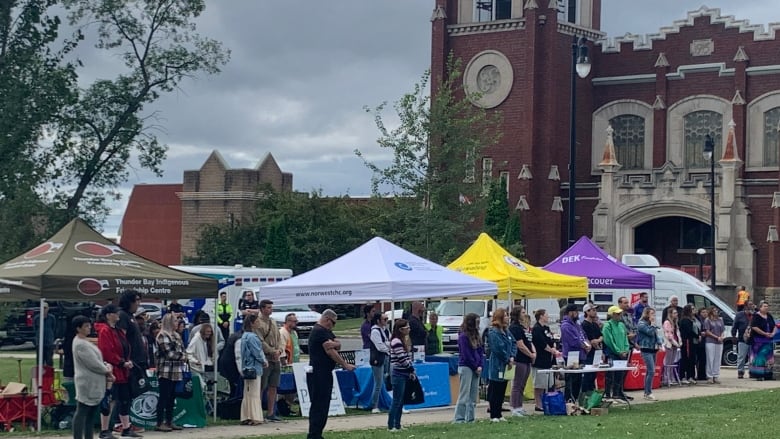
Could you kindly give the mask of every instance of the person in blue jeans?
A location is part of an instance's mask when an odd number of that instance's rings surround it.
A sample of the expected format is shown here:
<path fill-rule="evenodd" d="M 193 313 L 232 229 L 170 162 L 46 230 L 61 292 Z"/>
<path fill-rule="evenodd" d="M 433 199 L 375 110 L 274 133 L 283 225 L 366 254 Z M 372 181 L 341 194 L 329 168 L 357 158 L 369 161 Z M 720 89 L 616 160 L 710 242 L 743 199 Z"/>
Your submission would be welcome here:
<path fill-rule="evenodd" d="M 483 369 L 484 357 L 484 347 L 479 333 L 478 322 L 479 316 L 474 313 L 469 313 L 464 318 L 458 338 L 459 362 L 458 372 L 459 376 L 459 391 L 453 423 L 469 423 L 475 421 L 475 408 L 478 396 L 479 380 Z"/>
<path fill-rule="evenodd" d="M 401 418 L 403 411 L 403 406 L 406 383 L 408 379 L 416 379 L 415 372 L 412 361 L 411 342 L 409 335 L 410 329 L 409 322 L 403 319 L 397 319 L 394 324 L 392 336 L 390 344 L 390 359 L 392 367 L 392 376 L 391 380 L 393 389 L 393 395 L 391 407 L 388 416 L 388 431 L 395 432 L 401 430 Z"/>
<path fill-rule="evenodd" d="M 637 343 L 639 346 L 643 360 L 646 366 L 646 372 L 644 382 L 644 398 L 648 400 L 656 400 L 652 392 L 652 384 L 654 379 L 656 354 L 662 345 L 662 341 L 658 333 L 659 328 L 653 325 L 655 321 L 655 310 L 647 306 L 643 311 L 637 327 Z"/>

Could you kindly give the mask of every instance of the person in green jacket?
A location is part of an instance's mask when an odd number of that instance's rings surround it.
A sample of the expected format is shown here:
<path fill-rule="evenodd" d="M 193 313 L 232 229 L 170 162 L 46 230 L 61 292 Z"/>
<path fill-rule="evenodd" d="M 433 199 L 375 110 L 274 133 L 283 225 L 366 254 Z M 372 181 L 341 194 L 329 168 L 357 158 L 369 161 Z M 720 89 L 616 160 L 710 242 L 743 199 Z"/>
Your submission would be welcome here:
<path fill-rule="evenodd" d="M 428 316 L 428 323 L 425 324 L 426 334 L 426 346 L 425 351 L 426 355 L 434 355 L 443 352 L 443 327 L 438 324 L 438 316 L 435 312 L 431 312 Z"/>
<path fill-rule="evenodd" d="M 220 292 L 220 300 L 217 306 L 217 321 L 224 340 L 226 340 L 229 338 L 230 330 L 230 321 L 233 314 L 233 310 L 231 306 L 227 301 L 227 296 L 226 292 Z"/>
<path fill-rule="evenodd" d="M 617 306 L 611 306 L 608 310 L 608 319 L 602 328 L 603 342 L 607 355 L 610 360 L 627 360 L 630 352 L 630 347 L 626 327 L 622 321 L 622 316 L 623 310 Z M 634 399 L 625 395 L 623 390 L 626 371 L 611 371 L 606 373 L 605 390 L 605 397 L 627 400 Z"/>

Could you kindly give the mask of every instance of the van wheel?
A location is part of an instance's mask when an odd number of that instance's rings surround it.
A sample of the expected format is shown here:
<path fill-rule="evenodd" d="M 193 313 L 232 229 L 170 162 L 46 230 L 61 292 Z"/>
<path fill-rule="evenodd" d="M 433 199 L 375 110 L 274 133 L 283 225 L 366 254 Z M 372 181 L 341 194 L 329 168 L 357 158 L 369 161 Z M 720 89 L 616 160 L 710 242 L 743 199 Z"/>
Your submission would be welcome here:
<path fill-rule="evenodd" d="M 722 364 L 728 366 L 736 366 L 738 362 L 738 354 L 732 343 L 724 343 L 722 358 Z"/>

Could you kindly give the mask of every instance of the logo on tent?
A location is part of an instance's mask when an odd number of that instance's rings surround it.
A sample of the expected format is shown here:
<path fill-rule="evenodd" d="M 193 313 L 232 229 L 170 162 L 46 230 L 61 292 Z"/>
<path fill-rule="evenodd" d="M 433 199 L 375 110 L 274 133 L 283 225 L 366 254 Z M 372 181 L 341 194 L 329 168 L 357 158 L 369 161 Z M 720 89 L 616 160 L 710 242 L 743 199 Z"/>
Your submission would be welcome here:
<path fill-rule="evenodd" d="M 410 266 L 402 262 L 395 262 L 394 265 L 403 270 L 410 271 L 414 270 Z"/>
<path fill-rule="evenodd" d="M 112 245 L 106 245 L 101 243 L 90 241 L 81 241 L 74 245 L 75 250 L 86 255 L 98 257 L 105 257 L 112 256 L 116 254 L 124 254 L 123 250 L 120 247 Z"/>
<path fill-rule="evenodd" d="M 78 283 L 77 287 L 78 291 L 87 296 L 94 296 L 105 290 L 109 288 L 109 280 L 100 280 L 92 278 L 82 278 Z"/>
<path fill-rule="evenodd" d="M 61 243 L 55 243 L 50 241 L 39 245 L 22 256 L 26 259 L 34 258 L 40 256 L 44 254 L 53 253 L 59 249 L 64 245 Z"/>
<path fill-rule="evenodd" d="M 514 266 L 522 271 L 527 271 L 526 267 L 525 266 L 522 262 L 515 258 L 509 255 L 505 255 L 504 258 L 505 262 L 509 264 Z"/>

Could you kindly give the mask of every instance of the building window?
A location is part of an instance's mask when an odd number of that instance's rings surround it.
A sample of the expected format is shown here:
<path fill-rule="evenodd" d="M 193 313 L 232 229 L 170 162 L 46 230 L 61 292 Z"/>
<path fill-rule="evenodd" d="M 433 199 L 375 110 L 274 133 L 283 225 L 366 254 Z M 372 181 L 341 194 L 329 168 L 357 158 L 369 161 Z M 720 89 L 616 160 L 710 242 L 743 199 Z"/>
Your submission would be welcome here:
<path fill-rule="evenodd" d="M 763 160 L 763 166 L 777 166 L 780 162 L 780 157 L 778 156 L 780 153 L 780 107 L 776 107 L 770 110 L 769 110 L 764 113 L 764 137 Z"/>
<path fill-rule="evenodd" d="M 644 169 L 645 121 L 643 117 L 634 115 L 621 115 L 610 119 L 610 123 L 613 129 L 613 140 L 617 156 L 617 160 L 624 170 Z"/>
<path fill-rule="evenodd" d="M 475 183 L 475 152 L 473 148 L 469 148 L 466 153 L 466 164 L 464 172 L 464 178 L 462 182 L 472 184 L 470 183 Z"/>
<path fill-rule="evenodd" d="M 563 22 L 576 23 L 577 4 L 578 0 L 558 0 L 558 21 Z"/>
<path fill-rule="evenodd" d="M 499 174 L 499 179 L 500 183 L 505 189 L 507 198 L 509 198 L 509 171 L 501 171 Z"/>
<path fill-rule="evenodd" d="M 712 111 L 695 111 L 685 115 L 683 119 L 684 129 L 684 163 L 689 168 L 708 168 L 710 163 L 704 159 L 703 152 L 705 137 L 708 133 L 712 136 L 715 146 L 715 148 L 713 160 L 718 161 L 722 156 L 722 139 L 723 119 L 722 114 Z"/>
<path fill-rule="evenodd" d="M 476 21 L 483 22 L 496 20 L 511 19 L 512 0 L 475 0 L 474 6 L 475 8 Z"/>
<path fill-rule="evenodd" d="M 482 186 L 483 194 L 487 194 L 489 192 L 492 179 L 492 175 L 493 159 L 486 157 L 482 159 Z"/>

